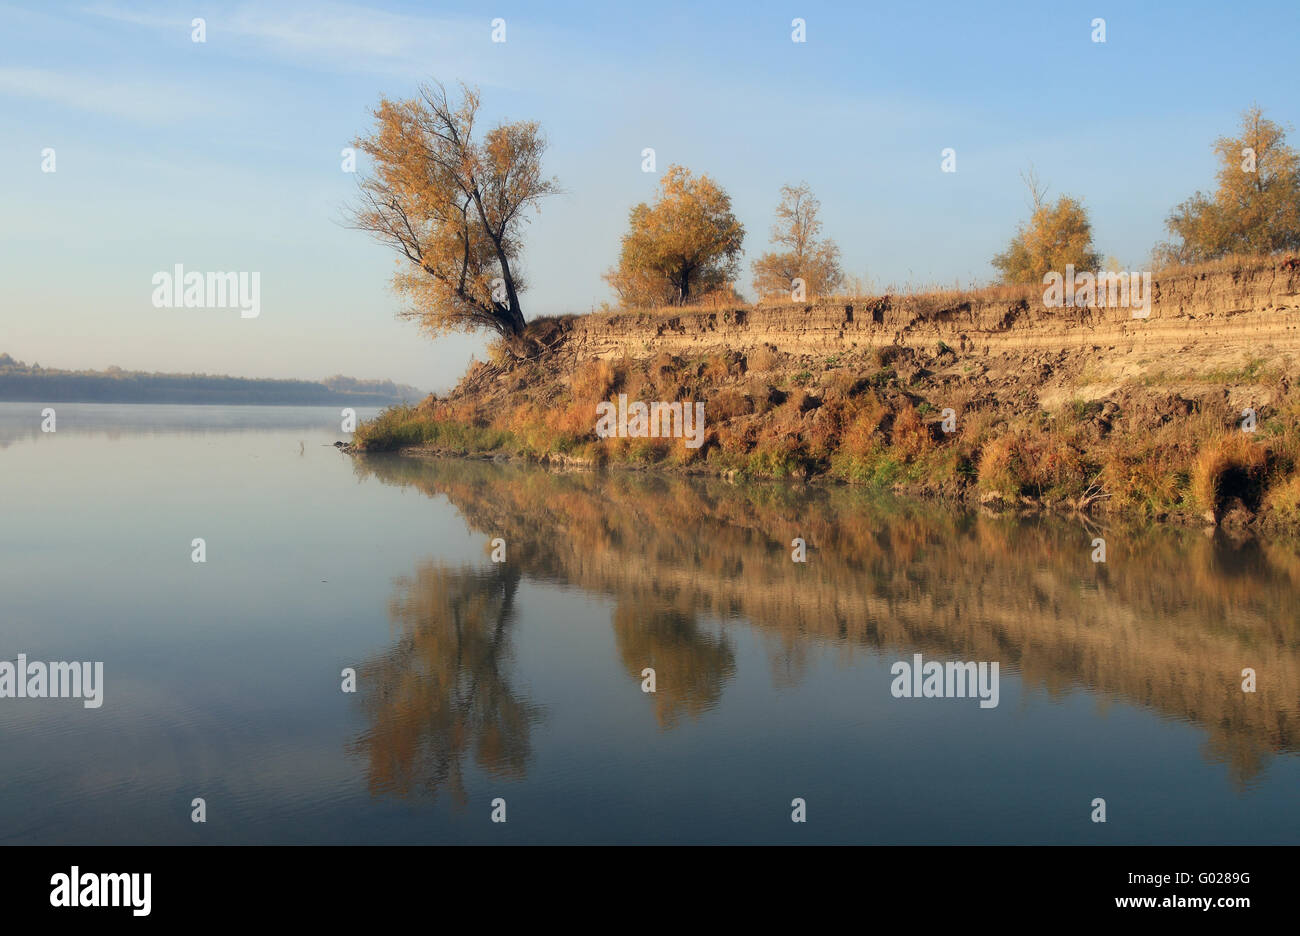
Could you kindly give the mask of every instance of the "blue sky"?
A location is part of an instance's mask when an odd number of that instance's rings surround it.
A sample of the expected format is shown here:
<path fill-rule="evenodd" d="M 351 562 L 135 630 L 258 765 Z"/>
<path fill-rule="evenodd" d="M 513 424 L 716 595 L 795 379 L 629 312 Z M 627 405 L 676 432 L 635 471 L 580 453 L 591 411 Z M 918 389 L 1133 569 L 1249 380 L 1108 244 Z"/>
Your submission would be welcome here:
<path fill-rule="evenodd" d="M 395 317 L 391 253 L 339 222 L 356 178 L 340 170 L 340 150 L 367 125 L 379 96 L 408 96 L 427 78 L 480 85 L 485 121 L 537 119 L 550 140 L 545 167 L 565 188 L 530 224 L 524 260 L 526 315 L 587 311 L 612 297 L 600 274 L 613 263 L 631 205 L 651 197 L 660 175 L 641 172 L 641 149 L 654 147 L 659 171 L 676 162 L 721 181 L 747 230 L 745 266 L 764 249 L 781 184 L 806 180 L 823 203 L 824 232 L 840 244 L 845 271 L 885 286 L 982 283 L 1027 207 L 1019 172 L 1032 163 L 1050 193 L 1080 196 L 1092 215 L 1097 248 L 1129 268 L 1141 268 L 1171 206 L 1214 181 L 1213 139 L 1235 129 L 1240 111 L 1256 101 L 1281 124 L 1300 124 L 1295 62 L 1300 4 L 930 3 L 835 5 L 792 0 L 780 3 L 164 3 L 105 0 L 16 4 L 0 2 L 0 271 L 0 351 L 48 366 L 130 368 L 312 378 L 341 373 L 446 389 L 483 348 L 483 338 L 456 336 L 432 342 Z M 153 308 L 151 276 L 178 263 L 189 269 L 260 271 L 263 309 L 257 320 L 226 310 Z M 957 151 L 957 173 L 939 171 L 944 147 Z M 192 18 L 207 20 L 207 42 L 191 42 Z M 491 42 L 491 20 L 506 19 L 506 43 Z M 1106 44 L 1090 41 L 1095 17 L 1106 18 Z M 793 18 L 806 20 L 807 42 L 791 42 Z M 56 150 L 57 172 L 40 172 L 45 147 Z"/>

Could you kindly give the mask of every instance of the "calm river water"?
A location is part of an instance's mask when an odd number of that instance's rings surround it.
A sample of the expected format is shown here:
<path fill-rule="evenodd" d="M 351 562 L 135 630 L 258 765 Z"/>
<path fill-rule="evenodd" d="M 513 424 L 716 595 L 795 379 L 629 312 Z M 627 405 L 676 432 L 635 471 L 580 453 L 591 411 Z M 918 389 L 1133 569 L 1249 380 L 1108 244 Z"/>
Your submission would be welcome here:
<path fill-rule="evenodd" d="M 91 710 L 75 699 L 0 698 L 0 843 L 21 843 L 1300 843 L 1300 555 L 1293 544 L 1231 544 L 1196 531 L 1089 528 L 1076 521 L 987 517 L 847 490 L 548 471 L 482 462 L 347 457 L 329 445 L 342 435 L 338 409 L 57 405 L 56 432 L 41 432 L 41 405 L 0 403 L 0 660 L 103 662 L 103 706 Z M 922 660 L 999 663 L 998 705 L 982 708 L 977 698 L 896 698 L 892 666 Z M 807 562 L 791 561 L 793 538 L 807 541 Z M 1107 539 L 1106 563 L 1091 561 L 1095 537 Z M 1255 670 L 1256 692 L 1242 692 L 1243 668 Z M 191 821 L 195 798 L 206 801 L 206 823 Z M 203 538 L 206 562 L 193 562 L 194 539 Z M 791 821 L 797 798 L 808 821 Z"/>

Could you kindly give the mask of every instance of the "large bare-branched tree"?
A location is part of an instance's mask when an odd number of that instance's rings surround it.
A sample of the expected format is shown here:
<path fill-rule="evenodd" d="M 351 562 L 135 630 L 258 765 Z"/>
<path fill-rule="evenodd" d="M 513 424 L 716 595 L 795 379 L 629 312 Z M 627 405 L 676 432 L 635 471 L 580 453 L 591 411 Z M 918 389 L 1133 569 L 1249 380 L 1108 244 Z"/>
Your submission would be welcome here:
<path fill-rule="evenodd" d="M 372 173 L 359 179 L 360 200 L 350 211 L 350 223 L 396 249 L 409 263 L 394 276 L 393 286 L 407 300 L 401 316 L 416 320 L 429 335 L 486 328 L 510 340 L 524 332 L 524 317 L 518 296 L 525 286 L 518 271 L 522 227 L 528 210 L 559 189 L 557 181 L 542 175 L 541 158 L 547 144 L 534 120 L 499 125 L 475 141 L 475 121 L 480 103 L 479 92 L 463 85 L 460 105 L 453 105 L 441 83 L 422 86 L 417 97 L 404 100 L 383 99 L 373 113 L 376 123 L 372 133 L 353 142 L 371 161 Z"/>

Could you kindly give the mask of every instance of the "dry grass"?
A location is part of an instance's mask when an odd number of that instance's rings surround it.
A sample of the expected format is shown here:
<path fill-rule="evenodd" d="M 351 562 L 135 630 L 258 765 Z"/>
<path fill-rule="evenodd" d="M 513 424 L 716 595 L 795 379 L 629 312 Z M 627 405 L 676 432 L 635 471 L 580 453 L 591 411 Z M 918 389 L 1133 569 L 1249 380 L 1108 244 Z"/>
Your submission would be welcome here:
<path fill-rule="evenodd" d="M 1228 497 L 1239 497 L 1251 507 L 1257 507 L 1268 458 L 1267 450 L 1241 431 L 1230 431 L 1213 436 L 1200 450 L 1192 463 L 1190 489 L 1193 504 L 1199 509 L 1210 512 L 1217 512 Z"/>
<path fill-rule="evenodd" d="M 1015 496 L 1021 493 L 1025 474 L 1022 446 L 1019 438 L 1009 432 L 989 440 L 983 447 L 978 462 L 978 485 L 981 490 L 1006 496 Z"/>
<path fill-rule="evenodd" d="M 1176 514 L 1188 519 L 1210 510 L 1217 518 L 1235 498 L 1261 516 L 1300 527 L 1300 419 L 1300 401 L 1284 400 L 1254 435 L 1225 427 L 1220 413 L 1192 412 L 1152 427 L 1141 398 L 1123 415 L 1111 417 L 1117 427 L 1104 437 L 1095 425 L 1095 406 L 1065 406 L 1055 414 L 1010 412 L 989 403 L 961 408 L 956 434 L 940 436 L 928 421 L 944 401 L 939 396 L 919 407 L 894 387 L 860 387 L 855 394 L 792 389 L 782 403 L 774 404 L 762 380 L 716 388 L 704 395 L 709 430 L 705 447 L 688 450 L 682 440 L 594 439 L 595 399 L 619 384 L 619 366 L 592 361 L 574 375 L 574 400 L 558 408 L 545 395 L 487 415 L 465 401 L 438 401 L 390 411 L 358 432 L 358 440 L 371 449 L 419 442 L 462 452 L 504 450 L 528 455 L 559 451 L 597 462 L 679 466 L 704 464 L 716 472 L 736 468 L 753 475 L 798 478 L 821 473 L 874 487 L 995 493 L 1012 502 L 1026 496 L 1063 506 L 1099 506 L 1119 514 L 1157 519 Z M 659 377 L 675 375 L 677 369 L 720 375 L 727 360 L 661 361 Z M 631 390 L 650 377 L 635 367 L 624 383 Z"/>
<path fill-rule="evenodd" d="M 708 383 L 716 384 L 724 381 L 735 373 L 739 373 L 739 363 L 731 354 L 715 353 L 707 356 L 699 370 L 700 377 Z"/>
<path fill-rule="evenodd" d="M 1155 517 L 1173 510 L 1180 504 L 1187 485 L 1187 454 L 1185 449 L 1171 443 L 1155 442 L 1133 448 L 1115 447 L 1107 455 L 1101 468 L 1101 483 L 1112 499 L 1112 506 L 1122 511 L 1146 517 Z"/>
<path fill-rule="evenodd" d="M 720 391 L 707 405 L 707 412 L 710 422 L 714 423 L 731 420 L 737 417 L 752 414 L 755 408 L 755 402 L 751 396 L 739 390 L 730 388 Z"/>
<path fill-rule="evenodd" d="M 905 404 L 895 417 L 891 431 L 891 445 L 900 451 L 906 460 L 913 460 L 934 446 L 929 427 L 910 402 Z"/>
<path fill-rule="evenodd" d="M 576 437 L 594 436 L 594 430 L 597 417 L 595 403 L 581 403 L 576 401 L 563 409 L 548 411 L 546 418 L 549 426 L 561 434 Z"/>
<path fill-rule="evenodd" d="M 614 366 L 604 359 L 595 359 L 579 366 L 572 375 L 571 385 L 574 401 L 581 403 L 594 403 L 607 399 L 616 383 L 616 372 Z"/>
<path fill-rule="evenodd" d="M 887 406 L 872 395 L 859 404 L 855 412 L 845 426 L 841 436 L 841 450 L 850 456 L 863 457 L 868 455 L 883 443 L 883 438 L 879 432 L 882 422 L 889 411 Z"/>
<path fill-rule="evenodd" d="M 1300 523 L 1300 475 L 1296 475 L 1285 480 L 1270 489 L 1265 498 L 1264 505 L 1269 512 L 1275 515 L 1278 519 L 1292 524 Z"/>
<path fill-rule="evenodd" d="M 1187 265 L 1171 264 L 1156 267 L 1152 270 L 1163 278 L 1198 277 L 1211 274 L 1253 272 L 1275 269 L 1286 257 L 1252 254 L 1231 254 L 1212 260 Z"/>
<path fill-rule="evenodd" d="M 647 373 L 657 387 L 662 387 L 674 381 L 679 371 L 681 363 L 675 356 L 666 352 L 660 352 L 650 361 L 647 367 Z"/>
<path fill-rule="evenodd" d="M 749 371 L 763 373 L 775 371 L 780 367 L 783 358 L 772 346 L 764 346 L 748 353 L 746 364 Z"/>

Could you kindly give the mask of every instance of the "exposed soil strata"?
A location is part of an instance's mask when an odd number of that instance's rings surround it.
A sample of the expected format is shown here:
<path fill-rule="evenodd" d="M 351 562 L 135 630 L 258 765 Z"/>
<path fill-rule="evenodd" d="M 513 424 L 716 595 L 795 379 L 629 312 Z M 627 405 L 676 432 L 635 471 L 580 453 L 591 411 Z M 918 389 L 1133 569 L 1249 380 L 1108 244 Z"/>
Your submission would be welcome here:
<path fill-rule="evenodd" d="M 426 453 L 506 453 L 571 465 L 625 464 L 674 468 L 735 476 L 830 478 L 1003 508 L 1027 505 L 1136 513 L 1149 518 L 1231 523 L 1240 530 L 1300 524 L 1300 401 L 1292 389 L 1300 359 L 1300 272 L 1279 258 L 1178 270 L 1154 277 L 1149 317 L 1135 318 L 1130 308 L 1047 308 L 1040 291 L 1015 287 L 731 309 L 696 308 L 605 313 L 543 320 L 530 325 L 533 356 L 475 364 L 451 395 L 387 413 L 358 432 L 357 447 L 370 450 L 414 447 Z M 708 434 L 698 449 L 678 439 L 596 437 L 596 406 L 624 394 L 631 401 L 704 401 Z"/>

